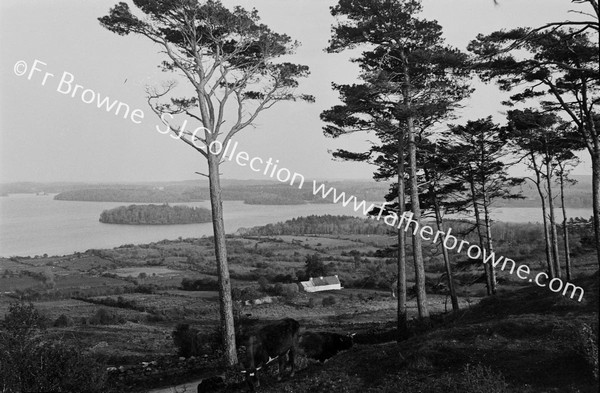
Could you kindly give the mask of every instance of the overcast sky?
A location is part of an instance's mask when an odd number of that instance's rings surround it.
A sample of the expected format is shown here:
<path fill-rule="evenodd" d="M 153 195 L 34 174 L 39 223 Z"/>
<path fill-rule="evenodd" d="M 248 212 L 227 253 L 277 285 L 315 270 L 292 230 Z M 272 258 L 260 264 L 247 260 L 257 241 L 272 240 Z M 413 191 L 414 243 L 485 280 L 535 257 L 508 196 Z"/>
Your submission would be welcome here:
<path fill-rule="evenodd" d="M 29 181 L 164 181 L 193 179 L 195 171 L 205 171 L 204 158 L 186 145 L 156 131 L 155 126 L 159 123 L 146 105 L 144 88 L 173 77 L 156 69 L 162 58 L 157 47 L 140 37 L 116 35 L 102 28 L 97 21 L 117 1 L 93 0 L 1 0 L 0 5 L 0 62 L 2 69 L 0 80 L 0 182 Z M 319 113 L 337 103 L 337 94 L 330 89 L 331 83 L 354 82 L 358 68 L 348 62 L 349 54 L 327 54 L 322 50 L 327 45 L 333 20 L 328 11 L 334 0 L 224 0 L 224 4 L 256 8 L 263 21 L 275 31 L 288 34 L 302 43 L 293 60 L 311 66 L 311 76 L 302 82 L 300 90 L 315 95 L 316 103 L 280 103 L 260 117 L 254 127 L 237 134 L 239 149 L 264 159 L 271 157 L 283 166 L 308 178 L 329 179 L 370 179 L 374 168 L 364 164 L 332 161 L 329 151 L 339 148 L 361 150 L 367 148 L 370 135 L 358 134 L 333 140 L 323 136 Z M 518 26 L 536 26 L 546 22 L 565 19 L 571 4 L 569 0 L 501 0 L 498 7 L 490 0 L 424 0 L 424 17 L 438 20 L 443 27 L 447 42 L 464 50 L 468 42 L 478 34 Z M 65 70 L 75 76 L 75 83 L 143 111 L 145 116 L 140 125 L 84 103 L 78 94 L 75 98 L 56 92 L 59 79 Z M 502 122 L 501 96 L 495 85 L 477 85 L 478 90 L 466 104 L 457 123 L 490 115 Z M 222 171 L 224 178 L 266 178 L 232 162 L 224 164 Z M 14 73 L 14 66 L 19 61 L 25 61 L 30 69 L 36 59 L 48 64 L 30 80 Z M 585 161 L 574 173 L 591 174 L 587 152 L 581 152 Z M 44 72 L 54 73 L 55 77 L 42 86 Z"/>

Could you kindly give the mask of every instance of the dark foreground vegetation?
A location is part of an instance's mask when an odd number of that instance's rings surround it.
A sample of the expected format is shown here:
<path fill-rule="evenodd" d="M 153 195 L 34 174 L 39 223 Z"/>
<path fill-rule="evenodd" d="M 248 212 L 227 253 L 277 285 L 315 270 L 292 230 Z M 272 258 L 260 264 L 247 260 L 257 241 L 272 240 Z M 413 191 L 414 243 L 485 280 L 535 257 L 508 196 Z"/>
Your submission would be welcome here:
<path fill-rule="evenodd" d="M 198 207 L 178 206 L 171 206 L 167 204 L 162 205 L 136 205 L 122 206 L 108 210 L 106 210 L 101 213 L 99 221 L 103 223 L 116 224 L 152 225 L 185 224 L 211 222 L 211 214 L 210 210 Z"/>
<path fill-rule="evenodd" d="M 53 339 L 45 333 L 47 322 L 32 304 L 18 303 L 13 303 L 4 319 L 0 333 L 0 384 L 3 392 L 103 392 L 106 385 L 106 375 L 105 366 L 99 362 L 75 344 L 58 339 Z"/>

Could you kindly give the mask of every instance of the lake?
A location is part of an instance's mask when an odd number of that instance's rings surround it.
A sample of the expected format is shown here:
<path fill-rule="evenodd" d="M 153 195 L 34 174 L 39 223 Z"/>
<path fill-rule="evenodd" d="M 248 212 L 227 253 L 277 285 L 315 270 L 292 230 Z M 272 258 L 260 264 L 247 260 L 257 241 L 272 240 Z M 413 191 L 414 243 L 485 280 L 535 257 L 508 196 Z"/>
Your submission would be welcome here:
<path fill-rule="evenodd" d="M 144 226 L 104 224 L 98 221 L 100 213 L 104 210 L 127 204 L 118 202 L 93 202 L 59 201 L 53 199 L 53 195 L 38 196 L 34 194 L 11 194 L 9 197 L 0 197 L 0 256 L 6 257 L 11 256 L 62 255 L 94 248 L 110 248 L 125 244 L 139 244 L 169 239 L 206 236 L 212 235 L 212 223 L 161 226 L 143 225 Z M 339 204 L 269 205 L 247 205 L 240 201 L 224 201 L 225 226 L 227 233 L 233 233 L 239 229 L 283 221 L 300 216 L 328 214 L 362 216 L 350 207 L 344 207 Z M 493 219 L 501 221 L 524 222 L 541 222 L 541 210 L 536 208 L 498 208 L 493 211 Z M 569 209 L 569 216 L 574 217 L 582 216 L 588 218 L 592 215 L 591 209 Z M 185 205 L 209 208 L 209 201 L 185 203 Z"/>

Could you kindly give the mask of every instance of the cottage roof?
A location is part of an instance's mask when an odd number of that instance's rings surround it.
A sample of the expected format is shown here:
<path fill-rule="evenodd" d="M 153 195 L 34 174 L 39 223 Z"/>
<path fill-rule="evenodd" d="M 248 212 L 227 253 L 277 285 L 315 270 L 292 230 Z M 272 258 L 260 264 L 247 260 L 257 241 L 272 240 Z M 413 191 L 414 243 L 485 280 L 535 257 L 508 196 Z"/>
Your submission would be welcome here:
<path fill-rule="evenodd" d="M 335 285 L 340 283 L 339 279 L 337 275 L 332 276 L 318 277 L 312 278 L 311 277 L 310 282 L 311 280 L 314 286 Z"/>

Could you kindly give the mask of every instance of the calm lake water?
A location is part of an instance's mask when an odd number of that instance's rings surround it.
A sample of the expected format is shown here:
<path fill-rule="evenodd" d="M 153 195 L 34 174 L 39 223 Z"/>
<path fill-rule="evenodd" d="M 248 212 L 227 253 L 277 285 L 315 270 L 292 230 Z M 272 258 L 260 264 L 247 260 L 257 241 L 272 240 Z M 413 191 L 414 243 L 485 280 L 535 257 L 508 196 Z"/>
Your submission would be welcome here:
<path fill-rule="evenodd" d="M 118 202 L 92 202 L 58 201 L 53 199 L 53 195 L 39 196 L 32 194 L 13 194 L 7 197 L 0 197 L 0 256 L 6 257 L 10 256 L 61 255 L 94 248 L 110 248 L 129 243 L 138 244 L 170 239 L 212 235 L 212 223 L 162 226 L 138 226 L 103 224 L 98 221 L 101 211 L 126 204 Z M 314 214 L 350 215 L 359 216 L 350 206 L 346 208 L 338 204 L 322 204 L 273 206 L 247 205 L 240 201 L 224 201 L 225 226 L 227 233 L 233 233 L 239 229 L 283 221 L 296 217 Z M 497 208 L 493 214 L 493 218 L 500 221 L 525 222 L 541 222 L 541 210 L 536 208 Z M 569 215 L 573 217 L 581 216 L 588 218 L 592 215 L 591 209 L 569 209 Z M 186 203 L 186 205 L 209 208 L 209 201 Z"/>

